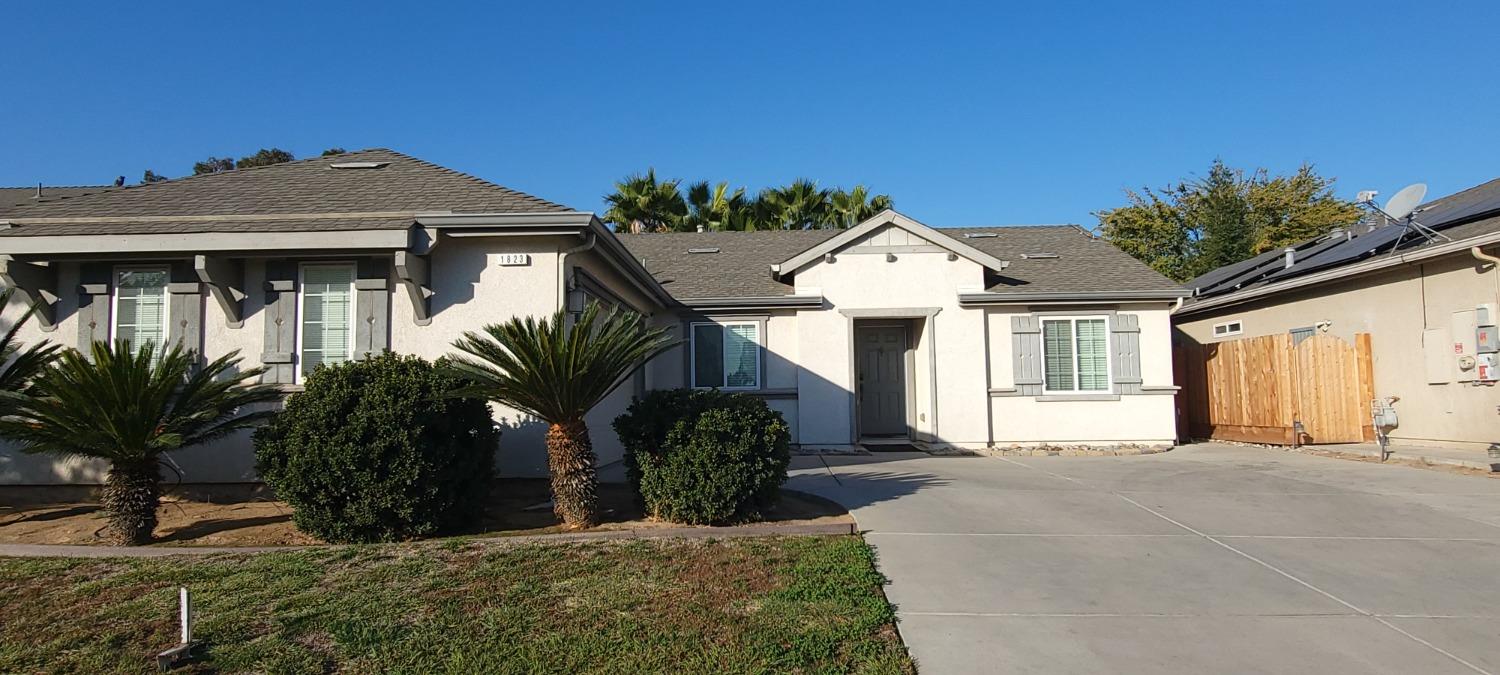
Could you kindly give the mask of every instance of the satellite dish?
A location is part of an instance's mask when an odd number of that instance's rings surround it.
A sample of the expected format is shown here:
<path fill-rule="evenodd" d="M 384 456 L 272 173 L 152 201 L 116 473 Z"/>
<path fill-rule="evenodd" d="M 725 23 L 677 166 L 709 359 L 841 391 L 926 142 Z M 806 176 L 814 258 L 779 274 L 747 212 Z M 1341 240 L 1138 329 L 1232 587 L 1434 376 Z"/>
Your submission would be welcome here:
<path fill-rule="evenodd" d="M 1406 187 L 1397 192 L 1386 204 L 1383 210 L 1386 215 L 1395 220 L 1401 220 L 1411 214 L 1424 198 L 1428 187 L 1420 182 Z"/>

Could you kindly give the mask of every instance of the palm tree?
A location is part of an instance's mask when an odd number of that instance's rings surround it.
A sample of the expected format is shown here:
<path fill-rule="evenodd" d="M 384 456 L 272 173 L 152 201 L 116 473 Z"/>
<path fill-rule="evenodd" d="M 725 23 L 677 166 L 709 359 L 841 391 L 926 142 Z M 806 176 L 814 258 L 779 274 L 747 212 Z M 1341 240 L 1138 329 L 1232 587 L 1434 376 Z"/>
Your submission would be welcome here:
<path fill-rule="evenodd" d="M 649 169 L 646 175 L 633 175 L 615 184 L 616 191 L 604 197 L 610 205 L 604 216 L 605 221 L 614 224 L 617 231 L 628 231 L 634 233 L 653 231 L 672 231 L 688 214 L 687 205 L 678 189 L 679 180 L 658 181 L 654 174 L 654 169 Z"/>
<path fill-rule="evenodd" d="M 829 191 L 818 188 L 815 182 L 805 179 L 798 179 L 789 185 L 778 188 L 767 188 L 757 197 L 766 204 L 781 229 L 809 229 L 816 228 L 824 222 L 828 204 Z"/>
<path fill-rule="evenodd" d="M 691 184 L 687 192 L 688 213 L 684 221 L 684 229 L 690 231 L 699 229 L 714 231 L 744 229 L 751 216 L 750 205 L 743 187 L 731 191 L 727 182 L 721 182 L 712 186 L 706 180 Z"/>
<path fill-rule="evenodd" d="M 673 345 L 663 328 L 650 328 L 640 314 L 611 312 L 601 316 L 599 303 L 590 302 L 572 326 L 564 309 L 542 321 L 530 316 L 483 327 L 483 335 L 468 331 L 453 346 L 470 357 L 455 356 L 448 367 L 470 382 L 453 395 L 483 397 L 548 422 L 546 438 L 555 514 L 570 528 L 587 528 L 598 524 L 596 460 L 584 417 L 630 373 L 652 357 Z"/>
<path fill-rule="evenodd" d="M 101 501 L 115 543 L 142 544 L 151 541 L 160 494 L 160 460 L 165 453 L 204 443 L 251 426 L 272 414 L 272 410 L 247 411 L 247 406 L 278 401 L 281 393 L 274 386 L 246 383 L 262 374 L 260 368 L 238 371 L 238 352 L 233 352 L 199 368 L 194 353 L 177 346 L 159 353 L 149 344 L 133 351 L 127 341 L 116 341 L 112 346 L 101 341 L 92 344 L 91 359 L 75 349 L 66 350 L 35 379 L 31 392 L 21 400 L 13 416 L 0 420 L 0 435 L 22 442 L 22 451 L 108 460 L 111 464 Z"/>
<path fill-rule="evenodd" d="M 23 394 L 31 382 L 55 357 L 59 346 L 42 341 L 23 350 L 17 335 L 21 328 L 38 310 L 34 303 L 0 337 L 0 419 L 13 413 L 17 404 L 24 399 Z M 0 314 L 8 307 L 15 291 L 12 287 L 0 292 Z"/>
<path fill-rule="evenodd" d="M 887 195 L 881 194 L 871 196 L 864 185 L 856 185 L 853 190 L 847 191 L 836 189 L 830 194 L 829 203 L 823 224 L 827 227 L 847 229 L 857 225 L 887 209 L 893 208 L 893 200 Z"/>

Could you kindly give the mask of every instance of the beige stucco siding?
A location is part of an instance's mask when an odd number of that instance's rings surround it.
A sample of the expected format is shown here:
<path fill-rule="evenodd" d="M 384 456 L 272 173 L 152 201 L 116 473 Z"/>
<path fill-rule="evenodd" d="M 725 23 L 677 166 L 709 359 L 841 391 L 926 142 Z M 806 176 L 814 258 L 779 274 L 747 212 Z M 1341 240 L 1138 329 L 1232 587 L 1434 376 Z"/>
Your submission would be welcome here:
<path fill-rule="evenodd" d="M 445 238 L 431 252 L 432 318 L 430 325 L 418 325 L 406 291 L 391 281 L 389 336 L 391 350 L 434 360 L 452 352 L 451 344 L 465 332 L 521 315 L 550 316 L 558 303 L 558 255 L 561 245 L 573 246 L 578 242 L 552 237 L 499 237 L 491 238 Z M 245 265 L 248 296 L 244 302 L 244 325 L 230 329 L 220 306 L 206 292 L 203 297 L 203 349 L 207 358 L 216 358 L 238 348 L 247 366 L 259 365 L 264 343 L 265 260 L 249 259 Z M 235 482 L 255 480 L 253 451 L 247 433 L 173 454 L 187 482 Z M 544 425 L 509 408 L 490 404 L 503 432 L 497 467 L 504 475 L 545 475 Z M 94 483 L 102 478 L 103 464 L 25 455 L 6 447 L 0 450 L 0 484 Z M 60 265 L 58 323 L 57 330 L 43 333 L 34 322 L 22 329 L 21 340 L 29 344 L 43 338 L 71 347 L 77 341 L 78 266 L 70 263 Z M 618 460 L 623 452 L 609 423 L 629 404 L 633 388 L 626 382 L 587 417 L 601 464 Z M 641 307 L 657 310 L 657 306 L 596 254 L 574 254 L 569 265 L 585 269 L 612 292 Z M 500 266 L 498 255 L 523 252 L 531 258 L 527 266 Z M 7 319 L 20 315 L 19 304 L 5 310 Z"/>
<path fill-rule="evenodd" d="M 998 446 L 1085 443 L 1116 443 L 1171 444 L 1175 436 L 1175 398 L 1170 392 L 1120 396 L 1118 401 L 1061 401 L 1022 396 L 994 396 L 990 402 L 994 444 Z M 1111 311 L 1136 315 L 1140 331 L 1140 364 L 1143 387 L 1170 387 L 1174 385 L 1170 346 L 1170 309 L 1165 303 L 1136 303 L 1112 307 Z M 1031 312 L 1028 307 L 996 307 L 988 310 L 989 359 L 990 389 L 1005 390 L 1015 387 L 1013 352 L 1012 316 Z M 1101 310 L 1078 309 L 1076 315 L 1091 315 Z"/>
<path fill-rule="evenodd" d="M 1398 441 L 1424 444 L 1451 443 L 1479 450 L 1490 442 L 1500 442 L 1500 386 L 1462 382 L 1455 369 L 1445 383 L 1429 383 L 1428 360 L 1453 361 L 1452 342 L 1424 344 L 1424 331 L 1435 330 L 1434 338 L 1452 326 L 1454 312 L 1471 312 L 1478 304 L 1500 302 L 1500 289 L 1493 266 L 1481 267 L 1466 253 L 1315 286 L 1204 313 L 1177 316 L 1177 327 L 1185 337 L 1203 343 L 1213 343 L 1212 325 L 1231 320 L 1241 320 L 1244 333 L 1226 340 L 1277 334 L 1327 321 L 1327 333 L 1351 341 L 1356 333 L 1371 333 L 1376 397 L 1400 396 L 1396 407 L 1402 423 L 1391 435 Z"/>

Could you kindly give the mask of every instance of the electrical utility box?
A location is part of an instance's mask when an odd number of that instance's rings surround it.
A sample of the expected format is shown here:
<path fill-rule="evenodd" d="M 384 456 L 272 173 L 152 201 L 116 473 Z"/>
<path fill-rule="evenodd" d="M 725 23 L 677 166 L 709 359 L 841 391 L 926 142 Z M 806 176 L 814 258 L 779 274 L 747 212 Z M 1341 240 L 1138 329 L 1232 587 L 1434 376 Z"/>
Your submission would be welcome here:
<path fill-rule="evenodd" d="M 1495 353 L 1479 354 L 1476 358 L 1475 380 L 1478 382 L 1494 382 L 1500 378 L 1500 356 Z"/>

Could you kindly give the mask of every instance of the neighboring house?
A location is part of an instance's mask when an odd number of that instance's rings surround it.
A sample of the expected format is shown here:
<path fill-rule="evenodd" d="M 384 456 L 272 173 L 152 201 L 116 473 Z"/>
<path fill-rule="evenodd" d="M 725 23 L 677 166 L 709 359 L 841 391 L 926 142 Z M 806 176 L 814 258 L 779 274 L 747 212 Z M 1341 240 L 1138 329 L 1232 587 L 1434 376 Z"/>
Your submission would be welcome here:
<path fill-rule="evenodd" d="M 1204 343 L 1286 333 L 1296 340 L 1323 332 L 1351 342 L 1357 332 L 1371 335 L 1375 397 L 1397 396 L 1400 426 L 1390 434 L 1396 441 L 1417 444 L 1448 444 L 1479 450 L 1500 439 L 1500 391 L 1485 363 L 1495 358 L 1495 346 L 1475 342 L 1484 325 L 1494 326 L 1500 287 L 1495 255 L 1500 254 L 1500 183 L 1499 179 L 1420 206 L 1415 219 L 1442 235 L 1430 239 L 1399 224 L 1362 225 L 1350 231 L 1340 231 L 1215 270 L 1187 283 L 1194 295 L 1173 317 L 1181 339 Z"/>
<path fill-rule="evenodd" d="M 81 346 L 100 338 L 182 342 L 213 359 L 237 348 L 250 365 L 267 365 L 266 380 L 295 391 L 311 368 L 388 349 L 432 359 L 445 355 L 462 332 L 520 315 L 544 315 L 594 299 L 649 316 L 686 340 L 620 388 L 588 418 L 602 464 L 619 460 L 621 450 L 609 424 L 645 388 L 718 387 L 764 397 L 787 417 L 797 443 L 813 449 L 885 441 L 968 447 L 1049 443 L 1171 443 L 1174 433 L 1169 311 L 1182 289 L 1077 227 L 931 229 L 890 210 L 851 230 L 614 235 L 593 216 L 387 150 L 366 151 L 39 201 L 0 217 L 0 280 L 45 303 L 43 313 L 21 338 Z M 255 480 L 247 436 L 177 455 L 188 483 Z M 496 406 L 503 432 L 500 468 L 506 474 L 540 474 L 546 470 L 541 423 Z M 99 467 L 0 450 L 0 483 L 94 482 Z"/>
<path fill-rule="evenodd" d="M 795 442 L 807 448 L 841 448 L 858 443 L 903 442 L 970 448 L 1018 444 L 1170 444 L 1175 437 L 1169 311 L 1183 290 L 1107 243 L 1074 226 L 933 229 L 888 210 L 849 230 L 679 233 L 622 236 L 622 240 L 683 307 L 675 312 L 687 344 L 650 364 L 650 386 L 719 387 L 763 396 L 789 420 Z"/>

